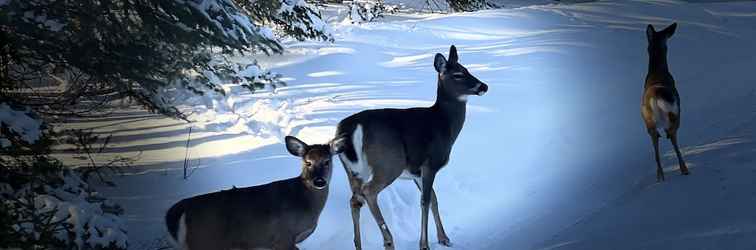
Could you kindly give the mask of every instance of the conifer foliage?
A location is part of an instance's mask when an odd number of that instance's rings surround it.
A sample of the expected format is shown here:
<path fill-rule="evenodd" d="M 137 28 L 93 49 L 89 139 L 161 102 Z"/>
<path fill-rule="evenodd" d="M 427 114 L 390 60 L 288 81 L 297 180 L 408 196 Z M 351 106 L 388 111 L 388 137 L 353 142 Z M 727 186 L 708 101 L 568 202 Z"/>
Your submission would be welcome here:
<path fill-rule="evenodd" d="M 177 118 L 188 119 L 177 104 L 187 95 L 224 96 L 228 84 L 236 84 L 253 91 L 261 88 L 281 86 L 280 75 L 264 70 L 254 61 L 234 61 L 233 58 L 283 52 L 280 38 L 333 40 L 319 14 L 302 1 L 270 0 L 0 0 L 0 198 L 0 249 L 127 249 L 128 243 L 127 230 L 121 216 L 124 210 L 105 197 L 98 196 L 88 177 L 93 170 L 73 170 L 63 162 L 50 156 L 51 147 L 72 136 L 79 135 L 81 144 L 98 143 L 96 139 L 81 139 L 85 133 L 57 129 L 56 124 L 65 123 L 67 118 L 100 115 L 116 100 L 134 101 L 155 112 Z M 110 163 L 126 162 L 122 157 Z M 87 144 L 76 148 L 92 149 Z"/>
<path fill-rule="evenodd" d="M 224 56 L 254 53 L 280 53 L 283 49 L 277 38 L 288 35 L 298 39 L 316 38 L 331 39 L 317 13 L 302 2 L 290 3 L 277 0 L 168 0 L 164 1 L 142 0 L 83 0 L 77 1 L 55 0 L 0 0 L 0 67 L 0 95 L 20 103 L 53 107 L 48 112 L 65 110 L 72 103 L 82 103 L 81 97 L 93 99 L 99 103 L 104 96 L 114 99 L 128 96 L 153 110 L 172 116 L 181 117 L 181 113 L 156 94 L 164 87 L 180 87 L 202 95 L 207 90 L 223 92 L 215 78 L 224 79 L 238 78 L 237 83 L 260 88 L 260 82 L 274 80 L 261 72 L 259 79 L 240 78 L 234 75 L 250 65 L 232 65 Z M 28 85 L 54 85 L 65 89 L 56 93 L 33 97 L 12 95 Z"/>

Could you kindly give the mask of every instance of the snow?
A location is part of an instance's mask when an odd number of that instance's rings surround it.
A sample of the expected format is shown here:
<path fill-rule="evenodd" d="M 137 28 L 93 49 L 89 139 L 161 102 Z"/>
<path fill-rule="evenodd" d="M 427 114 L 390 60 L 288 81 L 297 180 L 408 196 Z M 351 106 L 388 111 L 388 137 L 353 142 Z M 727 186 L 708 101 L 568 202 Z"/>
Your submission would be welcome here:
<path fill-rule="evenodd" d="M 305 1 L 301 0 L 294 0 L 286 1 L 288 0 L 285 0 L 281 1 L 281 6 L 278 10 L 277 14 L 283 14 L 288 12 L 292 12 L 294 11 L 294 7 L 301 6 L 306 6 L 306 5 Z"/>
<path fill-rule="evenodd" d="M 311 12 L 307 12 L 308 18 L 310 19 L 311 23 L 311 29 L 321 31 L 327 34 L 331 34 L 331 31 L 327 23 L 325 22 L 320 18 L 316 16 Z"/>
<path fill-rule="evenodd" d="M 32 144 L 39 140 L 41 132 L 42 121 L 36 119 L 31 116 L 31 112 L 29 108 L 22 110 L 17 110 L 12 108 L 6 103 L 0 103 L 0 126 L 7 126 L 9 130 L 19 135 L 21 140 L 27 143 Z M 0 147 L 7 147 L 11 145 L 11 142 L 3 136 L 0 139 Z"/>
<path fill-rule="evenodd" d="M 196 1 L 189 1 L 185 3 L 203 15 L 214 25 L 216 30 L 222 32 L 222 35 L 236 41 L 241 41 L 245 43 L 257 40 L 260 38 L 269 40 L 278 41 L 267 34 L 268 30 L 257 26 L 246 16 L 238 12 L 232 1 L 224 0 L 200 0 Z M 262 37 L 247 37 L 248 34 L 260 35 Z M 226 24 L 231 23 L 230 26 Z"/>
<path fill-rule="evenodd" d="M 97 196 L 96 192 L 89 191 L 89 186 L 76 175 L 69 171 L 65 171 L 60 174 L 62 181 L 61 185 L 44 184 L 42 189 L 29 190 L 29 186 L 23 186 L 17 190 L 5 183 L 0 183 L 0 194 L 4 197 L 3 202 L 7 204 L 16 204 L 16 200 L 35 205 L 34 213 L 38 216 L 48 213 L 54 212 L 50 221 L 55 222 L 60 221 L 68 225 L 66 229 L 58 230 L 53 237 L 82 249 L 98 247 L 106 247 L 112 244 L 123 249 L 128 247 L 128 238 L 125 224 L 123 219 L 116 215 L 103 210 L 103 206 L 113 206 L 112 202 L 105 200 L 104 202 L 90 201 L 89 199 Z M 40 237 L 31 223 L 23 223 L 13 226 L 14 229 L 27 235 L 32 232 L 36 233 L 34 237 Z M 19 222 L 30 218 L 25 215 L 19 215 Z M 15 199 L 5 199 L 8 197 L 15 197 Z M 29 196 L 33 200 L 28 200 Z M 14 207 L 18 205 L 10 205 Z"/>
<path fill-rule="evenodd" d="M 369 108 L 430 106 L 437 88 L 431 58 L 435 53 L 447 53 L 450 44 L 457 45 L 461 63 L 491 88 L 487 95 L 469 97 L 467 120 L 452 153 L 449 165 L 440 172 L 435 183 L 442 219 L 455 249 L 753 249 L 756 244 L 756 219 L 752 212 L 756 207 L 756 76 L 751 73 L 756 60 L 749 52 L 756 51 L 755 2 L 697 3 L 667 0 L 663 1 L 605 1 L 567 5 L 545 5 L 444 15 L 434 14 L 407 15 L 380 22 L 360 24 L 332 23 L 335 43 L 288 42 L 285 54 L 256 58 L 261 66 L 289 77 L 288 86 L 249 93 L 232 86 L 233 100 L 206 107 L 209 112 L 198 114 L 197 137 L 191 148 L 193 162 L 199 162 L 190 179 L 182 180 L 183 146 L 186 136 L 182 126 L 130 119 L 128 125 L 100 122 L 100 130 L 113 132 L 122 139 L 114 142 L 120 152 L 141 151 L 149 161 L 116 180 L 118 188 L 101 188 L 103 193 L 125 207 L 130 231 L 132 242 L 147 242 L 165 233 L 162 216 L 173 203 L 183 198 L 227 188 L 256 185 L 299 175 L 300 160 L 288 155 L 282 142 L 284 135 L 294 135 L 309 143 L 325 143 L 333 136 L 335 124 L 346 116 Z M 692 175 L 680 177 L 670 142 L 662 140 L 667 181 L 656 185 L 651 143 L 640 118 L 640 97 L 647 66 L 645 27 L 650 23 L 661 27 L 676 21 L 680 26 L 669 42 L 669 63 L 681 96 L 680 143 Z M 350 190 L 340 163 L 335 163 L 329 198 L 314 235 L 298 246 L 303 249 L 352 249 L 352 225 L 349 209 Z M 398 249 L 417 249 L 420 228 L 419 192 L 412 182 L 398 180 L 379 195 L 379 203 Z M 368 209 L 361 210 L 363 249 L 382 249 L 383 239 Z M 432 249 L 446 249 L 436 242 L 433 224 L 429 226 Z"/>
<path fill-rule="evenodd" d="M 258 33 L 265 39 L 277 41 L 278 39 L 276 38 L 274 33 L 273 30 L 267 27 L 259 27 Z"/>
<path fill-rule="evenodd" d="M 26 21 L 35 24 L 41 28 L 43 28 L 53 32 L 57 32 L 61 30 L 66 25 L 57 21 L 52 19 L 48 19 L 45 13 L 36 13 L 33 11 L 25 11 L 22 18 Z M 7 2 L 4 3 L 0 1 L 0 7 L 10 2 Z"/>
<path fill-rule="evenodd" d="M 310 36 L 318 37 L 318 32 L 324 36 L 315 39 L 331 39 L 331 31 L 328 25 L 315 11 L 319 11 L 316 7 L 309 5 L 305 0 L 282 0 L 280 6 L 276 12 L 276 18 L 280 20 L 290 20 L 292 16 L 299 16 L 303 18 L 299 21 L 291 22 L 288 26 L 295 27 L 298 31 L 296 32 L 308 34 Z M 283 34 L 280 35 L 284 36 L 282 27 L 274 27 Z"/>

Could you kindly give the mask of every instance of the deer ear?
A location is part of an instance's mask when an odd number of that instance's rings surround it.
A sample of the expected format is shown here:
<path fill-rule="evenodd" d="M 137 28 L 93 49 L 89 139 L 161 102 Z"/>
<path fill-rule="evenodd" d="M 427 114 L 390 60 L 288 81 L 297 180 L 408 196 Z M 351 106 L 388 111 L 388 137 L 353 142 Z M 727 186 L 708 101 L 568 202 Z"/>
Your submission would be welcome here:
<path fill-rule="evenodd" d="M 445 57 L 442 54 L 438 53 L 435 55 L 434 62 L 434 66 L 437 72 L 440 73 L 445 70 L 446 65 L 447 61 Z"/>
<path fill-rule="evenodd" d="M 330 142 L 331 152 L 333 154 L 339 154 L 343 152 L 346 148 L 347 146 L 348 138 L 344 136 L 341 136 L 334 139 Z"/>
<path fill-rule="evenodd" d="M 654 28 L 650 23 L 647 27 L 646 32 L 647 38 L 649 42 L 651 42 L 653 37 L 656 32 Z"/>
<path fill-rule="evenodd" d="M 660 32 L 662 33 L 667 37 L 665 38 L 670 38 L 675 32 L 676 31 L 677 23 L 674 23 L 672 24 Z"/>
<path fill-rule="evenodd" d="M 308 145 L 295 137 L 291 136 L 286 136 L 285 138 L 285 142 L 287 150 L 293 155 L 301 157 L 305 154 Z"/>
<path fill-rule="evenodd" d="M 457 63 L 458 61 L 458 56 L 456 47 L 453 45 L 451 45 L 449 53 L 449 59 L 448 61 L 452 63 Z"/>

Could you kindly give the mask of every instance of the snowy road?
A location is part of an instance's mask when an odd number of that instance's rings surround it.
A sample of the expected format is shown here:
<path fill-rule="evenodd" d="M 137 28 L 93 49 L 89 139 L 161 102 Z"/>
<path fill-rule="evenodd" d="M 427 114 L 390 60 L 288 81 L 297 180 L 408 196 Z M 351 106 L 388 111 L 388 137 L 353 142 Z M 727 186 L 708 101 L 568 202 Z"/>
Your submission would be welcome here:
<path fill-rule="evenodd" d="M 435 95 L 435 78 L 431 57 L 438 52 L 446 53 L 450 44 L 458 46 L 461 63 L 491 88 L 487 96 L 470 98 L 466 123 L 452 153 L 450 164 L 439 173 L 435 186 L 445 227 L 456 249 L 753 249 L 756 245 L 756 147 L 756 73 L 756 2 L 694 4 L 667 0 L 650 2 L 630 1 L 605 1 L 587 4 L 542 6 L 451 15 L 416 16 L 388 22 L 359 25 L 335 24 L 336 43 L 293 43 L 284 56 L 259 59 L 261 63 L 290 78 L 288 86 L 271 93 L 243 94 L 228 101 L 236 116 L 208 116 L 208 139 L 193 144 L 193 151 L 204 159 L 189 181 L 181 180 L 180 170 L 159 170 L 179 166 L 184 154 L 179 145 L 153 147 L 142 154 L 150 160 L 147 171 L 116 178 L 118 189 L 102 189 L 127 208 L 131 240 L 135 249 L 164 234 L 162 215 L 171 204 L 181 198 L 235 186 L 251 186 L 298 175 L 298 159 L 287 155 L 279 139 L 290 133 L 312 143 L 328 141 L 338 120 L 365 108 L 429 106 Z M 647 65 L 645 27 L 649 23 L 659 26 L 679 22 L 678 31 L 669 43 L 669 62 L 682 99 L 682 123 L 679 136 L 693 175 L 678 176 L 673 154 L 663 158 L 669 181 L 653 185 L 655 174 L 651 144 L 639 115 L 640 95 Z M 350 194 L 344 172 L 336 165 L 330 196 L 315 234 L 299 246 L 304 249 L 351 249 L 352 231 L 348 202 Z M 417 249 L 420 229 L 419 193 L 411 182 L 398 181 L 379 195 L 379 202 L 399 249 Z M 159 145 L 160 133 L 152 122 L 131 121 L 123 141 L 137 150 L 142 145 Z M 362 213 L 364 249 L 382 249 L 380 232 L 366 208 Z M 178 143 L 185 136 L 177 131 L 171 138 Z M 139 129 L 156 137 L 139 137 Z M 672 147 L 665 141 L 661 147 L 666 153 Z M 436 242 L 432 225 L 429 240 Z M 128 128 L 115 126 L 116 134 Z M 445 249 L 436 243 L 433 249 Z"/>

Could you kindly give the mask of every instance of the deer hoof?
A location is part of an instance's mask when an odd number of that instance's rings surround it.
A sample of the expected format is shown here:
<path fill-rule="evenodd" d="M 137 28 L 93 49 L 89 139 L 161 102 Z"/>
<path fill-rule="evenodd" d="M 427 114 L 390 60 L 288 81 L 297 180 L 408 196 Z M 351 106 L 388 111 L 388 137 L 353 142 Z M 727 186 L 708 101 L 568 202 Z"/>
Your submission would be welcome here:
<path fill-rule="evenodd" d="M 384 249 L 387 250 L 393 250 L 395 249 L 394 246 L 393 242 L 384 242 Z"/>
<path fill-rule="evenodd" d="M 452 245 L 452 243 L 451 243 L 449 238 L 445 237 L 444 238 L 440 238 L 439 240 L 439 244 L 440 244 L 447 247 L 451 247 Z"/>
<path fill-rule="evenodd" d="M 664 175 L 662 171 L 657 171 L 657 183 L 660 182 L 665 181 L 665 179 Z"/>

